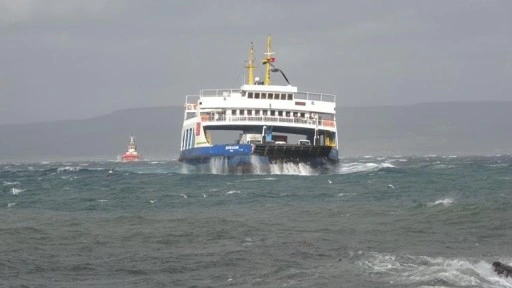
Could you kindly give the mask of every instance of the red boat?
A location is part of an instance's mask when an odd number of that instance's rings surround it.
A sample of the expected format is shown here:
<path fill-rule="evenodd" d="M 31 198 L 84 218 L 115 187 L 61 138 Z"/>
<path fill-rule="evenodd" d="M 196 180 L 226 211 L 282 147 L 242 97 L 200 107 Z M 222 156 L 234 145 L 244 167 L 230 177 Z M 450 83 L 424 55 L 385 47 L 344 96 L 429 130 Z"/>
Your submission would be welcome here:
<path fill-rule="evenodd" d="M 137 152 L 137 149 L 134 138 L 133 136 L 130 136 L 130 141 L 128 147 L 128 151 L 125 152 L 122 156 L 122 161 L 125 162 L 138 161 L 142 159 L 141 155 Z"/>

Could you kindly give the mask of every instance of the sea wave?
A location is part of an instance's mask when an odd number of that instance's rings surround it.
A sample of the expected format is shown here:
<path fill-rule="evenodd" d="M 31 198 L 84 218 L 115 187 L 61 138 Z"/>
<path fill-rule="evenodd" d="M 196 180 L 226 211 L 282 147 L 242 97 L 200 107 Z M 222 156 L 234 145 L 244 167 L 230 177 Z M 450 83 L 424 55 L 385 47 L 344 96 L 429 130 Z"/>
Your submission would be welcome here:
<path fill-rule="evenodd" d="M 357 252 L 361 257 L 356 263 L 362 267 L 367 273 L 374 273 L 387 282 L 401 286 L 401 285 L 421 287 L 512 287 L 512 279 L 502 278 L 497 275 L 492 269 L 492 261 L 457 258 L 431 257 L 425 256 L 403 255 L 397 255 L 388 253 L 370 252 Z"/>
<path fill-rule="evenodd" d="M 452 198 L 442 198 L 444 199 L 435 200 L 437 201 L 427 203 L 426 205 L 429 206 L 437 206 L 435 205 L 449 206 L 453 204 L 454 203 L 454 199 Z"/>
<path fill-rule="evenodd" d="M 378 170 L 382 168 L 395 168 L 395 166 L 390 163 L 386 162 L 380 163 L 366 163 L 356 162 L 354 163 L 344 163 L 340 165 L 339 172 L 341 174 L 347 174 L 359 172 L 365 172 L 374 171 Z"/>

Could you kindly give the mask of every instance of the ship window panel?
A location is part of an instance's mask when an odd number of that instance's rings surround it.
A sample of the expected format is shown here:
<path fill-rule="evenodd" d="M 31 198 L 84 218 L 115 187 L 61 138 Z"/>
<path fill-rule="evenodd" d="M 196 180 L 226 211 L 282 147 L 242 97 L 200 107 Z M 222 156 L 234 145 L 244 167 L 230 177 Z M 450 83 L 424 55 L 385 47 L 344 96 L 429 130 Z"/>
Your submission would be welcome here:
<path fill-rule="evenodd" d="M 293 100 L 293 94 L 288 94 L 287 97 L 288 100 Z"/>
<path fill-rule="evenodd" d="M 245 114 L 245 110 L 241 109 L 239 111 L 239 115 L 242 116 L 246 115 Z"/>
<path fill-rule="evenodd" d="M 190 147 L 190 133 L 189 129 L 187 129 L 187 133 L 186 136 L 187 134 L 186 145 L 187 149 L 191 148 Z"/>
<path fill-rule="evenodd" d="M 283 111 L 278 111 L 278 116 L 282 117 L 283 115 Z"/>
<path fill-rule="evenodd" d="M 270 110 L 270 114 L 271 116 L 275 116 L 276 112 L 275 114 L 276 111 L 274 110 Z"/>
<path fill-rule="evenodd" d="M 268 110 L 262 110 L 262 114 L 263 116 L 267 116 L 268 114 Z"/>
<path fill-rule="evenodd" d="M 294 95 L 294 98 L 297 99 L 303 100 L 307 100 L 308 98 L 306 93 L 298 93 Z"/>
<path fill-rule="evenodd" d="M 267 98 L 267 94 L 266 93 L 262 93 L 261 95 L 261 99 L 266 99 Z"/>
<path fill-rule="evenodd" d="M 286 117 L 290 117 L 290 111 L 286 111 L 285 113 Z"/>
<path fill-rule="evenodd" d="M 281 100 L 286 100 L 286 94 L 281 94 Z"/>
<path fill-rule="evenodd" d="M 254 98 L 256 99 L 260 99 L 260 93 L 255 93 L 255 97 Z"/>
<path fill-rule="evenodd" d="M 256 109 L 258 110 L 255 110 L 255 116 L 260 116 L 260 110 Z"/>
<path fill-rule="evenodd" d="M 188 148 L 191 148 L 192 146 L 192 139 L 191 135 L 192 137 L 192 132 L 190 128 L 188 130 L 187 128 L 188 134 Z"/>
<path fill-rule="evenodd" d="M 251 99 L 253 98 L 253 93 L 251 92 L 248 93 L 248 98 L 252 98 Z"/>
<path fill-rule="evenodd" d="M 293 117 L 298 117 L 298 112 L 293 112 Z"/>
<path fill-rule="evenodd" d="M 185 132 L 185 138 L 184 136 L 185 143 L 184 148 L 187 149 L 188 149 L 188 129 L 186 129 Z"/>
<path fill-rule="evenodd" d="M 252 116 L 253 112 L 252 114 L 252 110 L 247 110 L 247 114 L 248 116 Z"/>
<path fill-rule="evenodd" d="M 273 93 L 268 93 L 268 99 L 273 99 Z"/>
<path fill-rule="evenodd" d="M 303 118 L 305 118 L 305 113 L 303 112 L 304 113 L 300 113 L 300 117 Z"/>
<path fill-rule="evenodd" d="M 232 116 L 236 116 L 237 112 L 236 114 L 237 110 L 235 109 L 234 108 L 231 112 Z"/>

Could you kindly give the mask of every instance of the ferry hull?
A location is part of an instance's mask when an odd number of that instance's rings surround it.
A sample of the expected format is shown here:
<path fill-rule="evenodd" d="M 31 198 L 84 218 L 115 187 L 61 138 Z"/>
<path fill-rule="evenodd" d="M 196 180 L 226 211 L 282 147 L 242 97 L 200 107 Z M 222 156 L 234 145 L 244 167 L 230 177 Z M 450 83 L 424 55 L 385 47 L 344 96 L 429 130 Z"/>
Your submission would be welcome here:
<path fill-rule="evenodd" d="M 248 144 L 243 144 L 235 145 L 229 144 L 227 145 L 214 145 L 210 147 L 203 147 L 187 149 L 182 151 L 179 160 L 181 162 L 198 167 L 201 170 L 205 170 L 205 172 L 222 170 L 227 173 L 267 173 L 271 172 L 270 166 L 274 164 L 285 164 L 289 163 L 306 165 L 312 168 L 320 168 L 330 163 L 338 163 L 338 150 L 327 146 L 308 146 L 290 145 L 258 144 L 254 145 Z"/>
<path fill-rule="evenodd" d="M 124 162 L 128 162 L 139 161 L 141 160 L 140 156 L 134 156 L 128 155 L 130 156 L 122 156 L 121 160 Z"/>

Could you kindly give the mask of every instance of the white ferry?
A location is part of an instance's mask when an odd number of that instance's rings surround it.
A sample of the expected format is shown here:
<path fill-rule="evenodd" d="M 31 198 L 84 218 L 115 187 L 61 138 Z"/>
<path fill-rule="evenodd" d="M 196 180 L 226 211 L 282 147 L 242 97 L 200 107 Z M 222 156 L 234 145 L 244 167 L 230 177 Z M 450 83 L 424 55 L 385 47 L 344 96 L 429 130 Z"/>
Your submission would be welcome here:
<path fill-rule="evenodd" d="M 331 94 L 300 92 L 297 87 L 291 85 L 282 70 L 275 66 L 274 54 L 271 50 L 270 34 L 267 39 L 267 49 L 263 62 L 265 73 L 263 81 L 254 76 L 255 65 L 254 58 L 254 49 L 251 42 L 248 64 L 248 82 L 239 89 L 204 89 L 197 95 L 186 96 L 184 119 L 181 137 L 181 149 L 179 161 L 194 165 L 218 163 L 228 168 L 230 172 L 249 172 L 278 163 L 302 163 L 316 168 L 328 163 L 338 162 L 338 136 L 336 124 L 336 96 Z M 212 133 L 220 130 L 238 132 L 237 137 L 223 143 L 213 143 Z M 271 85 L 271 72 L 279 72 L 288 85 Z"/>

